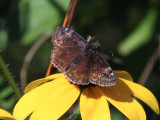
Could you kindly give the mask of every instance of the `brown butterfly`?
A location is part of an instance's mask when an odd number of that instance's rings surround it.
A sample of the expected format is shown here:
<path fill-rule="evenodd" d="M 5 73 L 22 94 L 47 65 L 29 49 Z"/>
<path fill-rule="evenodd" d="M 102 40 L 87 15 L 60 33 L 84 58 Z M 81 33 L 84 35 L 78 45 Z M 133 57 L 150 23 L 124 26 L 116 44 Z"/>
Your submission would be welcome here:
<path fill-rule="evenodd" d="M 63 72 L 70 82 L 74 84 L 81 85 L 95 84 L 103 87 L 106 86 L 114 86 L 116 83 L 116 78 L 111 68 L 104 58 L 97 53 L 96 50 L 100 48 L 100 43 L 96 42 L 90 45 L 88 43 L 85 39 L 75 32 L 67 28 L 63 27 L 57 27 L 57 28 L 52 37 L 52 41 L 55 47 L 53 49 L 51 56 L 51 60 L 53 65 L 61 72 Z"/>

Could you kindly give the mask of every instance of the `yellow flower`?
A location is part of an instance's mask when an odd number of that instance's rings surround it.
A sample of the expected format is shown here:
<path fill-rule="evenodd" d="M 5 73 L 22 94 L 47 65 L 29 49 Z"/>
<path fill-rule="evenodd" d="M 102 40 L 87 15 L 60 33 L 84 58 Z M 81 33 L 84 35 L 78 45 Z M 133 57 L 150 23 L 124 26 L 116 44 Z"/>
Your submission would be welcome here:
<path fill-rule="evenodd" d="M 90 86 L 86 88 L 81 92 L 79 86 L 71 84 L 65 77 L 62 73 L 52 75 L 48 77 L 34 81 L 27 86 L 25 90 L 25 94 L 18 102 L 15 107 L 13 112 L 13 116 L 18 120 L 24 120 L 27 116 L 31 115 L 29 120 L 52 120 L 60 118 L 73 104 L 77 99 L 80 95 L 80 103 L 79 103 L 82 120 L 110 120 L 110 112 L 108 102 L 109 102 L 125 115 L 128 119 L 133 120 L 146 120 L 146 116 L 145 112 L 143 108 L 137 101 L 134 97 L 138 98 L 148 105 L 156 114 L 159 114 L 159 109 L 157 100 L 154 96 L 149 90 L 144 87 L 133 82 L 131 76 L 127 72 L 121 71 L 112 71 L 115 73 L 117 80 L 117 86 L 108 87 Z"/>
<path fill-rule="evenodd" d="M 0 119 L 12 120 L 16 120 L 15 119 L 11 114 L 6 111 L 2 109 L 0 109 Z"/>

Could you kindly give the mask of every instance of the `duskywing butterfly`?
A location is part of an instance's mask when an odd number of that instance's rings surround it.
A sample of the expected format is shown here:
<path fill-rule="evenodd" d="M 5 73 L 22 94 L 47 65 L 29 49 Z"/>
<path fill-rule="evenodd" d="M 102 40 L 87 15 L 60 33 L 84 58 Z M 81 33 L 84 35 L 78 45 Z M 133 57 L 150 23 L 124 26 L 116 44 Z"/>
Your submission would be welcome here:
<path fill-rule="evenodd" d="M 81 85 L 95 84 L 101 86 L 101 87 L 108 86 L 114 86 L 116 83 L 116 78 L 111 68 L 104 58 L 99 54 L 95 51 L 99 48 L 100 48 L 100 43 L 96 42 L 90 45 L 88 43 L 85 39 L 75 32 L 67 28 L 63 27 L 57 27 L 57 28 L 52 37 L 52 41 L 54 45 L 54 47 L 51 56 L 51 60 L 53 65 L 61 72 L 63 72 L 70 82 L 74 84 Z"/>

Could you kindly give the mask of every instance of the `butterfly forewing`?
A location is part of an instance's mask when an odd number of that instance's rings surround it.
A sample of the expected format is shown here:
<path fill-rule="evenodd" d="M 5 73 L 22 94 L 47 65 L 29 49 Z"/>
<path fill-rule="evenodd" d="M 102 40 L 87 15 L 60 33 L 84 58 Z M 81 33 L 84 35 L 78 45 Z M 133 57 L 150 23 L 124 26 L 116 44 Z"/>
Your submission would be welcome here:
<path fill-rule="evenodd" d="M 58 71 L 64 72 L 74 58 L 82 52 L 86 45 L 86 42 L 80 35 L 73 31 L 68 29 L 69 28 L 59 27 L 58 27 L 54 33 L 52 37 L 52 41 L 55 46 L 53 49 L 51 57 L 52 64 L 60 70 Z"/>
<path fill-rule="evenodd" d="M 64 72 L 65 72 L 65 71 L 70 64 L 77 55 L 79 55 L 82 51 L 80 47 L 69 47 L 63 46 L 65 47 L 54 47 L 52 52 L 51 59 L 52 63 L 54 66 L 54 67 L 58 68 L 59 71 Z"/>
<path fill-rule="evenodd" d="M 57 28 L 52 37 L 52 41 L 55 46 L 62 46 L 60 47 L 65 46 L 72 46 L 76 47 L 78 46 L 84 48 L 86 45 L 86 40 L 80 36 L 80 35 L 73 31 L 67 28 L 61 27 L 57 27 Z"/>

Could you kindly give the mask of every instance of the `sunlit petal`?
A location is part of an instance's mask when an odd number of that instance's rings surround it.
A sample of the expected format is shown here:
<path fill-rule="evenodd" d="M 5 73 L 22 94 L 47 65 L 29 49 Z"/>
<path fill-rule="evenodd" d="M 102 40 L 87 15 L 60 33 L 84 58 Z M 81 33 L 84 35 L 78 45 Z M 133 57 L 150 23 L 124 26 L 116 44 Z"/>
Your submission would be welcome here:
<path fill-rule="evenodd" d="M 56 92 L 57 88 L 63 85 L 64 86 L 69 83 L 67 79 L 63 78 L 64 79 L 61 78 L 57 79 L 53 80 L 55 81 L 48 82 L 40 86 L 25 94 L 18 102 L 15 106 L 14 108 L 13 115 L 14 116 L 18 119 L 21 120 L 23 120 L 32 112 L 40 105 L 51 95 L 55 92 Z"/>
<path fill-rule="evenodd" d="M 103 94 L 105 95 L 107 100 L 112 104 L 128 118 L 128 119 L 133 120 L 146 120 L 146 115 L 144 110 L 142 106 L 133 98 L 128 94 L 124 94 L 118 91 L 115 90 L 117 89 L 112 89 L 105 87 L 101 88 L 99 89 L 101 89 Z"/>
<path fill-rule="evenodd" d="M 121 78 L 131 81 L 133 81 L 132 77 L 128 72 L 124 71 L 117 70 L 113 70 L 114 74 L 115 74 L 116 78 Z"/>
<path fill-rule="evenodd" d="M 35 110 L 31 116 L 30 120 L 55 120 L 62 116 L 73 104 L 77 99 L 80 93 L 80 90 L 78 86 L 71 84 L 68 81 L 68 84 L 65 84 L 57 87 L 56 91 L 53 91 L 53 94 L 45 101 Z"/>
<path fill-rule="evenodd" d="M 110 113 L 108 104 L 105 98 L 101 93 L 99 89 L 100 88 L 94 87 L 91 87 L 87 88 L 83 91 L 81 96 L 80 99 L 80 109 L 81 115 L 83 120 L 110 120 Z"/>
<path fill-rule="evenodd" d="M 9 120 L 15 120 L 13 116 L 8 112 L 2 109 L 0 109 L 0 119 Z"/>
<path fill-rule="evenodd" d="M 148 105 L 156 114 L 159 114 L 159 109 L 158 102 L 153 94 L 146 88 L 140 85 L 133 82 L 128 81 L 124 79 L 120 78 L 120 80 L 124 82 L 126 85 L 127 83 L 127 85 L 130 89 L 132 91 L 132 95 L 138 98 Z"/>
<path fill-rule="evenodd" d="M 146 88 L 140 85 L 135 83 L 119 77 L 117 77 L 117 85 L 115 87 L 111 87 L 108 89 L 111 89 L 115 91 L 119 91 L 117 92 L 130 95 L 132 95 L 138 98 L 148 105 L 155 113 L 159 114 L 159 108 L 158 103 L 154 95 Z"/>
<path fill-rule="evenodd" d="M 48 77 L 36 80 L 27 85 L 27 86 L 24 91 L 24 93 L 26 93 L 40 85 L 44 83 L 55 79 L 58 78 L 64 77 L 64 74 L 60 73 L 56 73 L 58 74 L 54 74 L 49 76 Z"/>

